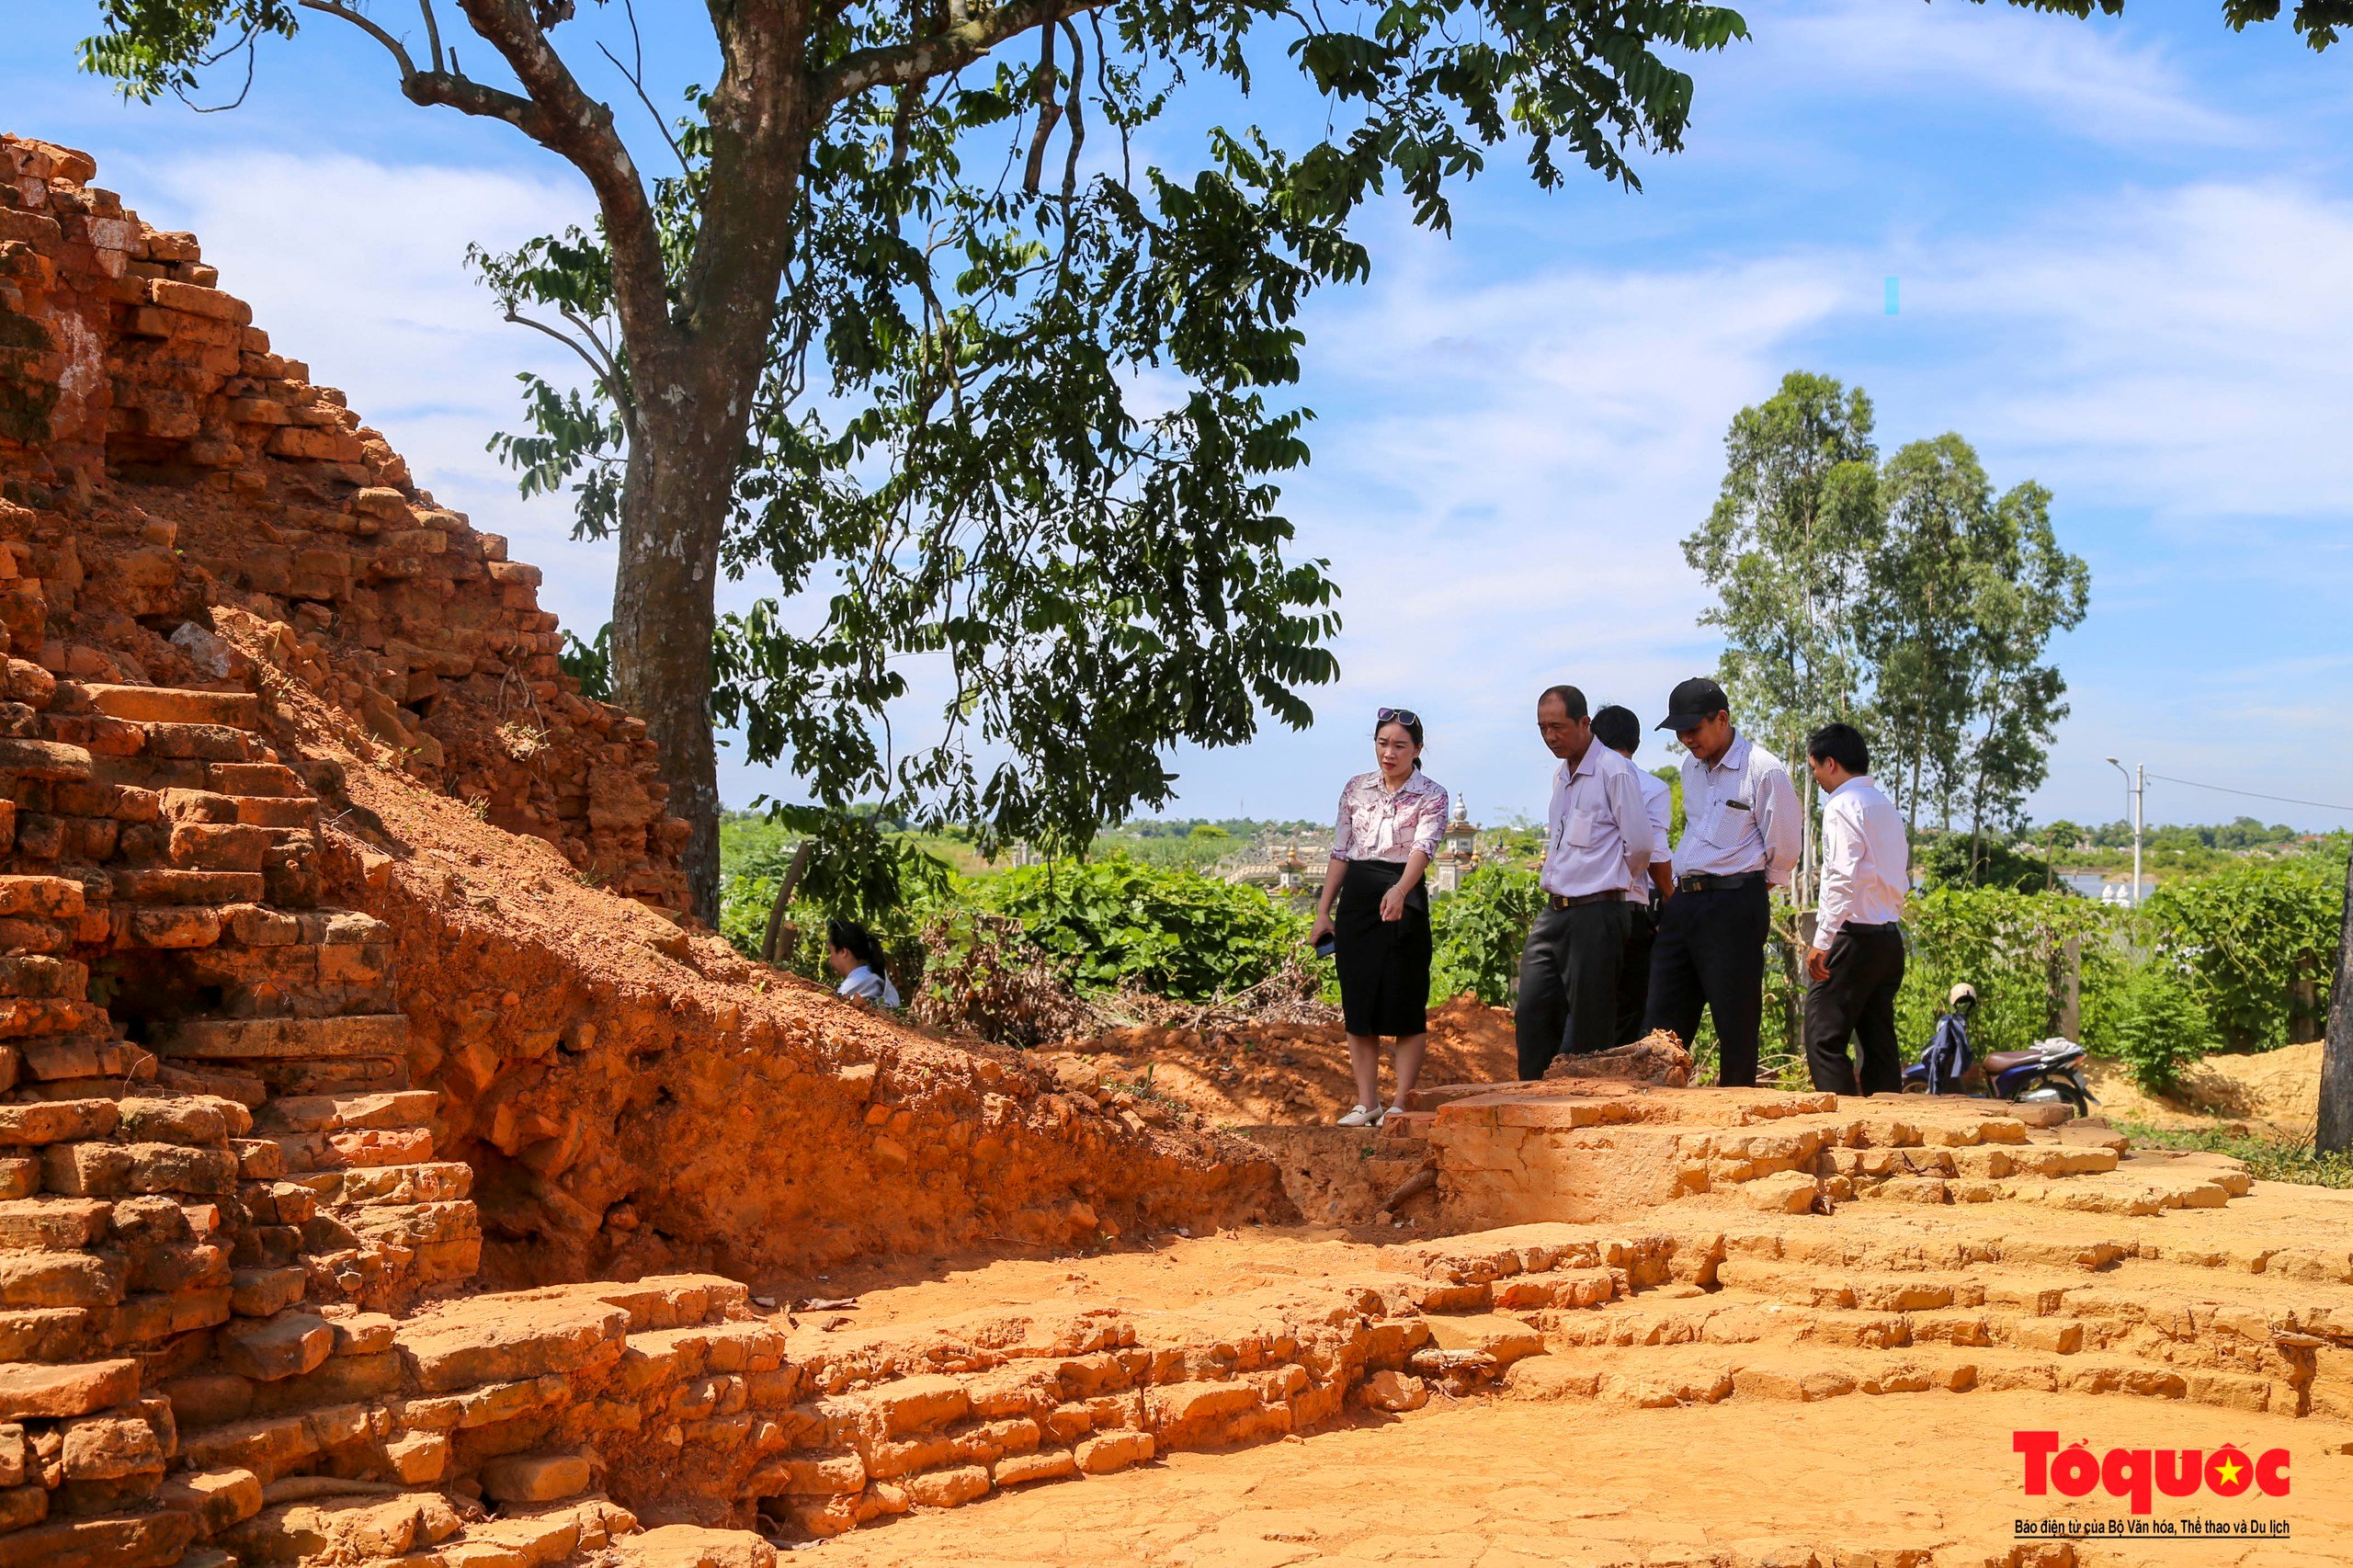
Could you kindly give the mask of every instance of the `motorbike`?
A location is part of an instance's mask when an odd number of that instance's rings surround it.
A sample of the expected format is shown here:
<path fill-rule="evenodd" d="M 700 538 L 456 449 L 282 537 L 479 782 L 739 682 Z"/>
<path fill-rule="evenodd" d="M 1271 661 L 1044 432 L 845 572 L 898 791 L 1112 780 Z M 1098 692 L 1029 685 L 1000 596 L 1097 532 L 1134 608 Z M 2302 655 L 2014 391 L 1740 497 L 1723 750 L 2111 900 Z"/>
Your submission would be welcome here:
<path fill-rule="evenodd" d="M 2095 1101 L 2081 1068 L 2086 1054 L 2080 1044 L 2060 1038 L 2046 1039 L 2023 1051 L 1993 1052 L 1976 1059 L 1968 1038 L 1967 1020 L 1977 998 L 1973 988 L 1964 983 L 1954 987 L 1929 1044 L 1919 1061 L 1904 1071 L 1903 1089 L 1904 1093 L 1972 1095 L 2022 1103 L 2063 1103 L 2077 1116 L 2087 1116 Z"/>

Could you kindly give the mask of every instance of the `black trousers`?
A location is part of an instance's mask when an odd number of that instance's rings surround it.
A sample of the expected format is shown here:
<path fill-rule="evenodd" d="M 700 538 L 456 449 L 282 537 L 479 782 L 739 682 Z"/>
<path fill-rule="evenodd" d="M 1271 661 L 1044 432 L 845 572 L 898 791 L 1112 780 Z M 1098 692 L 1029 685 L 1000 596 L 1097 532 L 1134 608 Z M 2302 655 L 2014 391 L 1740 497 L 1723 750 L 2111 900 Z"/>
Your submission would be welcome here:
<path fill-rule="evenodd" d="M 1615 898 L 1563 909 L 1548 907 L 1538 915 L 1523 949 L 1515 1021 L 1518 1072 L 1522 1080 L 1540 1079 L 1556 1053 L 1597 1051 L 1616 1043 L 1618 977 L 1632 905 Z"/>
<path fill-rule="evenodd" d="M 1720 1084 L 1726 1086 L 1755 1086 L 1766 945 L 1769 928 L 1768 890 L 1760 875 L 1756 881 L 1733 888 L 1677 892 L 1664 904 L 1653 951 L 1646 1027 L 1672 1030 L 1688 1047 L 1696 1035 L 1704 1006 L 1715 1023 L 1721 1062 Z"/>
<path fill-rule="evenodd" d="M 1851 1095 L 1858 1093 L 1859 1075 L 1847 1051 L 1850 1034 L 1858 1040 L 1860 1058 L 1859 1093 L 1898 1093 L 1902 1085 L 1902 1062 L 1895 1024 L 1895 1005 L 1906 961 L 1901 930 L 1897 926 L 1847 926 L 1839 930 L 1827 952 L 1828 980 L 1808 982 L 1803 1034 L 1811 1078 L 1815 1090 Z"/>
<path fill-rule="evenodd" d="M 1643 1038 L 1649 988 L 1650 967 L 1657 928 L 1657 916 L 1648 905 L 1629 903 L 1629 931 L 1622 953 L 1618 984 L 1616 1044 L 1631 1044 Z"/>

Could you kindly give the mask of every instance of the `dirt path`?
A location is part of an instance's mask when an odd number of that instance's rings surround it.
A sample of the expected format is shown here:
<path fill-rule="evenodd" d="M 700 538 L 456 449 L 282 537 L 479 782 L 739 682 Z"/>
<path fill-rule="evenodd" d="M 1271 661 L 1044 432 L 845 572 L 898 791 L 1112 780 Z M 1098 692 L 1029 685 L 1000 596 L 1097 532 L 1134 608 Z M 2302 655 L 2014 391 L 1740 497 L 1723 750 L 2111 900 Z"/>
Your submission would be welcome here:
<path fill-rule="evenodd" d="M 1202 1031 L 1168 1028 L 1129 1028 L 1035 1052 L 1031 1059 L 1049 1067 L 1058 1059 L 1084 1062 L 1122 1084 L 1143 1084 L 1151 1093 L 1199 1113 L 1214 1125 L 1297 1124 L 1334 1120 L 1355 1102 L 1346 1037 L 1337 1026 L 1270 1025 Z M 1430 1012 L 1430 1043 L 1421 1079 L 1426 1084 L 1506 1082 L 1518 1076 L 1510 1012 L 1464 996 Z M 1392 1082 L 1384 1059 L 1381 1079 L 1385 1095 Z"/>
<path fill-rule="evenodd" d="M 2129 1507 L 2097 1490 L 2083 1500 L 2023 1495 L 2022 1461 L 2009 1452 L 2012 1429 L 2050 1429 L 2094 1447 L 2288 1447 L 2293 1454 L 2290 1498 L 2161 1500 L 2153 1518 L 2288 1517 L 2290 1541 L 2082 1542 L 2078 1563 L 2315 1568 L 2353 1559 L 2353 1459 L 2325 1449 L 2312 1423 L 2168 1403 L 1983 1392 L 1927 1398 L 1642 1410 L 1509 1400 L 1468 1402 L 1246 1450 L 1184 1454 L 1125 1473 L 1011 1494 L 952 1511 L 915 1515 L 824 1544 L 817 1561 L 838 1566 L 953 1562 L 965 1568 L 1054 1563 L 1132 1564 L 1164 1568 L 1255 1568 L 1405 1562 L 1483 1568 L 1631 1568 L 1636 1564 L 2007 1563 L 2018 1519 L 2120 1520 Z"/>

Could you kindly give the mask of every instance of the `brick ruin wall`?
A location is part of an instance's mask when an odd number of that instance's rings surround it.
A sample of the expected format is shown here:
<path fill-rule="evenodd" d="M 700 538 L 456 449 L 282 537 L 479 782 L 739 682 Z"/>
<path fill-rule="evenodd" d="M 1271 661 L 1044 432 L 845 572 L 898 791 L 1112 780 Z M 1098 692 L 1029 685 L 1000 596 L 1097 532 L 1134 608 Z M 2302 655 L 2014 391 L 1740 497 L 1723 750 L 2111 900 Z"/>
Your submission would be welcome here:
<path fill-rule="evenodd" d="M 0 1567 L 400 1560 L 411 1565 L 568 1561 L 634 1528 L 624 1505 L 742 1524 L 763 1495 L 869 1516 L 887 1504 L 842 1481 L 862 1441 L 895 1438 L 907 1419 L 811 1405 L 911 1369 L 887 1358 L 800 1365 L 736 1282 L 662 1271 L 713 1267 L 756 1278 L 910 1250 L 1064 1245 L 1142 1225 L 1212 1225 L 1289 1212 L 1270 1165 L 1233 1142 L 1147 1124 L 1012 1062 L 915 1038 L 677 924 L 683 824 L 666 816 L 642 724 L 564 679 L 533 570 L 419 490 L 385 442 L 270 344 L 184 235 L 155 233 L 97 187 L 86 154 L 0 135 Z M 1141 1394 L 1048 1433 L 1026 1416 L 987 1440 L 1039 1476 L 1150 1449 Z M 1006 1394 L 1008 1412 L 1183 1378 L 1187 1360 L 1122 1356 L 1099 1324 L 1074 1338 L 1070 1389 Z M 1281 1405 L 1311 1379 L 1261 1346 L 1265 1398 Z M 964 1440 L 894 1472 L 974 1465 Z M 657 1276 L 641 1289 L 570 1282 Z M 1331 1368 L 1363 1374 L 1362 1343 Z"/>
<path fill-rule="evenodd" d="M 37 594 L 48 628 L 34 658 L 59 677 L 98 683 L 208 684 L 233 674 L 236 658 L 199 633 L 216 608 L 245 613 L 279 667 L 354 721 L 374 758 L 478 807 L 493 826 L 543 838 L 607 888 L 661 906 L 682 906 L 684 823 L 667 817 L 642 722 L 580 694 L 558 669 L 556 617 L 537 608 L 540 573 L 414 485 L 404 460 L 299 361 L 277 354 L 246 304 L 221 290 L 193 235 L 150 230 L 111 193 L 88 185 L 96 165 L 82 153 L 14 140 L 0 153 L 0 533 L 15 552 L 14 575 L 40 585 L 7 589 L 20 628 Z"/>

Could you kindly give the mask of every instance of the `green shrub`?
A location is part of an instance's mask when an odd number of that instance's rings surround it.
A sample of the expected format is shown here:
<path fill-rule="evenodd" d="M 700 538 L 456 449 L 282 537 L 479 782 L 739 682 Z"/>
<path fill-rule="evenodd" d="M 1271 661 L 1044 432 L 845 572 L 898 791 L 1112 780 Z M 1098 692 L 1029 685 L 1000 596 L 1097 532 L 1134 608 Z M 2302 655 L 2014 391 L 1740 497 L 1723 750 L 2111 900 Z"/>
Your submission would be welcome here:
<path fill-rule="evenodd" d="M 1433 957 L 1429 1002 L 1434 1006 L 1467 991 L 1491 1006 L 1510 1001 L 1523 944 L 1543 900 L 1535 871 L 1495 861 L 1473 869 L 1454 892 L 1435 898 L 1432 907 Z"/>
<path fill-rule="evenodd" d="M 1179 869 L 1152 867 L 1120 854 L 1097 861 L 1021 868 L 994 880 L 979 891 L 989 906 L 1022 920 L 1029 938 L 1051 957 L 1067 961 L 1081 992 L 1106 992 L 1128 983 L 1160 995 L 1195 1002 L 1238 991 L 1268 977 L 1305 937 L 1305 921 L 1259 890 Z"/>
<path fill-rule="evenodd" d="M 1904 915 L 1908 940 L 1906 970 L 1897 1006 L 1899 1039 L 1908 1062 L 1925 1047 L 1953 984 L 1965 982 L 1975 987 L 1981 999 L 1970 1027 L 1972 1045 L 1980 1052 L 2024 1048 L 2053 1032 L 2055 983 L 2064 967 L 2064 945 L 2072 937 L 2079 941 L 2086 1017 L 2096 994 L 2109 983 L 2119 966 L 2111 937 L 2122 920 L 2120 911 L 2069 893 L 2024 893 L 1998 888 L 1939 887 L 1912 898 Z"/>
<path fill-rule="evenodd" d="M 2235 1050 L 2268 1050 L 2287 1043 L 2298 982 L 2309 988 L 2311 1023 L 2325 1018 L 2342 916 L 2346 841 L 2341 836 L 2322 852 L 2240 860 L 2212 873 L 2165 883 L 2151 894 L 2138 915 L 2138 924 L 2157 952 L 2180 967 L 2223 1042 Z"/>
<path fill-rule="evenodd" d="M 2048 861 L 2023 854 L 2008 843 L 1957 832 L 1924 834 L 1915 849 L 1914 862 L 1927 886 L 1943 888 L 1990 888 L 2019 892 L 2046 892 L 2052 877 Z"/>
<path fill-rule="evenodd" d="M 2157 960 L 2136 970 L 2122 988 L 2106 1044 L 2108 1051 L 2122 1060 L 2139 1086 L 2153 1093 L 2166 1093 L 2177 1087 L 2182 1070 L 2197 1061 L 2211 1047 L 2211 1026 L 2191 986 L 2167 964 Z"/>

